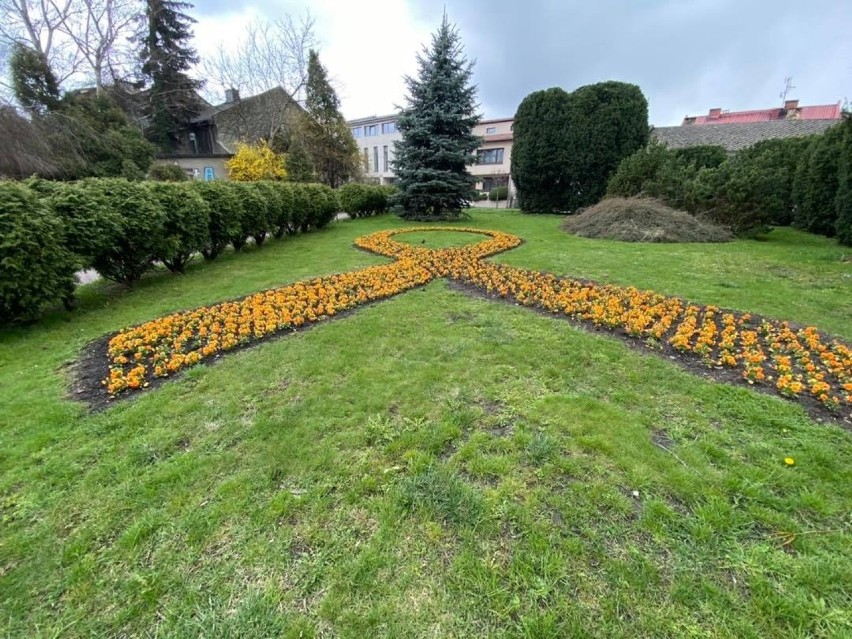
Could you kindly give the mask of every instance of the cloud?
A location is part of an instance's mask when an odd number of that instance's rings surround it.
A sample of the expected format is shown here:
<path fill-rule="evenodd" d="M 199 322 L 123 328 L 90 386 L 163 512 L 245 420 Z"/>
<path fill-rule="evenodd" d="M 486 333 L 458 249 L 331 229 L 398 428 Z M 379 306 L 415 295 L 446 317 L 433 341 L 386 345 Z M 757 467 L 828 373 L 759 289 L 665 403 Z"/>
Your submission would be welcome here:
<path fill-rule="evenodd" d="M 852 93 L 852 39 L 848 35 L 848 25 L 852 23 L 852 3 L 822 0 L 805 3 L 787 0 L 673 0 L 599 0 L 595 3 L 553 0 L 491 0 L 487 4 L 472 0 L 448 0 L 446 7 L 450 20 L 458 24 L 469 55 L 477 60 L 475 76 L 484 110 L 489 117 L 512 115 L 521 99 L 531 91 L 556 86 L 571 90 L 582 85 L 611 79 L 637 83 L 649 99 L 652 124 L 677 124 L 685 114 L 700 114 L 715 106 L 737 110 L 777 105 L 785 76 L 793 75 L 796 88 L 791 95 L 806 103 L 832 103 Z M 436 26 L 443 8 L 425 0 L 415 0 L 415 16 Z"/>
<path fill-rule="evenodd" d="M 651 122 L 658 125 L 677 124 L 685 114 L 700 114 L 715 106 L 735 110 L 777 105 L 785 76 L 792 75 L 795 88 L 790 95 L 805 104 L 831 103 L 852 95 L 852 40 L 846 31 L 852 22 L 852 3 L 835 0 L 748 0 L 600 0 L 593 2 L 554 0 L 446 0 L 447 15 L 459 28 L 468 56 L 476 61 L 474 80 L 478 83 L 482 110 L 486 117 L 512 116 L 523 97 L 534 90 L 557 86 L 570 90 L 582 85 L 612 79 L 639 84 L 649 101 Z M 440 23 L 444 5 L 427 0 L 319 0 L 246 4 L 241 7 L 215 0 L 194 11 L 199 52 L 216 45 L 212 35 L 228 38 L 247 15 L 264 15 L 272 19 L 283 12 L 300 13 L 309 7 L 316 18 L 322 60 L 336 82 L 344 114 L 350 118 L 389 112 L 404 100 L 403 75 L 416 73 L 416 54 Z"/>

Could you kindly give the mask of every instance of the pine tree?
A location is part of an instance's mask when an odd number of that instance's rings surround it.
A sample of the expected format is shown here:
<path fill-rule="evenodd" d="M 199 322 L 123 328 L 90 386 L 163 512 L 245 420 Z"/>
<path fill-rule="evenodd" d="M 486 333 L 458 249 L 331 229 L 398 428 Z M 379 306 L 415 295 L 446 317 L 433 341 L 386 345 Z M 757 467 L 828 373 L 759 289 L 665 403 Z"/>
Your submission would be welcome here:
<path fill-rule="evenodd" d="M 320 62 L 316 51 L 311 50 L 309 54 L 308 77 L 306 88 L 306 112 L 303 126 L 305 140 L 318 180 L 334 189 L 358 173 L 357 146 L 350 130 L 339 109 L 340 103 L 336 93 L 329 83 L 326 70 Z"/>
<path fill-rule="evenodd" d="M 141 40 L 142 75 L 150 82 L 150 125 L 147 132 L 148 138 L 166 152 L 173 148 L 176 130 L 198 113 L 198 99 L 196 91 L 203 83 L 189 77 L 187 73 L 198 60 L 196 53 L 189 43 L 192 37 L 191 25 L 197 22 L 184 11 L 194 6 L 188 3 L 171 0 L 147 0 L 145 14 L 145 32 Z"/>
<path fill-rule="evenodd" d="M 43 54 L 17 41 L 13 46 L 12 54 L 9 63 L 14 93 L 21 106 L 32 115 L 42 115 L 57 108 L 60 102 L 60 94 L 58 82 Z"/>
<path fill-rule="evenodd" d="M 400 189 L 395 201 L 402 209 L 401 216 L 407 219 L 430 220 L 459 218 L 473 196 L 473 178 L 466 167 L 475 161 L 475 152 L 482 141 L 471 132 L 480 117 L 477 112 L 476 87 L 471 84 L 473 64 L 466 60 L 457 28 L 451 27 L 445 13 L 441 26 L 433 36 L 431 47 L 418 56 L 419 73 L 417 78 L 406 77 L 409 94 L 407 107 L 402 110 L 396 125 L 402 134 L 402 140 L 395 143 L 394 167 L 397 178 L 395 185 Z"/>

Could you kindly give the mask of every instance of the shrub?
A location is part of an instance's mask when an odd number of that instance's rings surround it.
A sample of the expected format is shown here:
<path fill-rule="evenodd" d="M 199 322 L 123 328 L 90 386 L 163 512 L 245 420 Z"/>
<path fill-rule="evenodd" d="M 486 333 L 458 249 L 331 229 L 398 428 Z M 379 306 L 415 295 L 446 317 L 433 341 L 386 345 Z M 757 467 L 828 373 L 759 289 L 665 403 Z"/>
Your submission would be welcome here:
<path fill-rule="evenodd" d="M 244 183 L 234 182 L 229 185 L 237 194 L 243 205 L 241 210 L 240 229 L 238 233 L 232 237 L 232 244 L 236 250 L 241 250 L 245 245 L 248 237 L 252 237 L 257 246 L 261 246 L 270 230 L 270 204 L 267 200 L 265 190 L 254 183 Z"/>
<path fill-rule="evenodd" d="M 570 94 L 566 148 L 562 160 L 565 164 L 569 187 L 567 210 L 572 210 L 598 202 L 605 193 L 608 180 L 618 166 L 621 160 L 647 145 L 649 139 L 648 102 L 637 85 L 610 81 L 580 87 Z"/>
<path fill-rule="evenodd" d="M 235 181 L 246 182 L 251 182 L 263 180 L 284 180 L 287 176 L 285 165 L 284 156 L 277 154 L 265 141 L 255 145 L 250 145 L 242 143 L 238 144 L 236 154 L 226 163 L 230 178 Z"/>
<path fill-rule="evenodd" d="M 61 221 L 64 227 L 65 245 L 76 257 L 79 269 L 92 268 L 96 257 L 114 245 L 121 230 L 122 223 L 121 216 L 111 205 L 110 201 L 102 189 L 91 188 L 91 181 L 86 180 L 76 183 L 53 183 L 49 189 L 43 191 L 43 184 L 36 188 L 43 193 L 44 201 Z"/>
<path fill-rule="evenodd" d="M 150 180 L 158 181 L 177 182 L 188 181 L 189 179 L 184 169 L 175 164 L 155 164 L 150 167 L 147 178 Z"/>
<path fill-rule="evenodd" d="M 26 321 L 37 318 L 46 308 L 62 300 L 70 307 L 75 285 L 74 275 L 77 264 L 73 255 L 65 248 L 62 223 L 36 195 L 24 185 L 12 182 L 2 182 L 0 186 L 0 281 L 0 322 Z"/>
<path fill-rule="evenodd" d="M 570 95 L 559 87 L 530 93 L 520 104 L 515 115 L 513 124 L 514 138 L 511 160 L 511 175 L 518 191 L 519 204 L 523 212 L 551 212 L 568 210 L 572 187 L 568 179 L 566 163 L 564 157 L 567 151 L 566 133 L 568 128 Z"/>
<path fill-rule="evenodd" d="M 312 212 L 309 190 L 305 188 L 308 185 L 299 183 L 300 184 L 292 184 L 293 202 L 293 206 L 292 215 L 286 231 L 287 235 L 294 235 L 300 230 L 304 230 L 309 222 Z"/>
<path fill-rule="evenodd" d="M 766 231 L 769 220 L 767 212 L 760 204 L 771 184 L 767 176 L 752 164 L 732 159 L 715 168 L 706 168 L 699 171 L 693 183 L 689 199 L 691 212 L 699 211 L 714 222 L 727 227 L 739 234 L 754 234 Z"/>
<path fill-rule="evenodd" d="M 562 228 L 576 235 L 584 237 L 634 242 L 723 242 L 732 239 L 732 234 L 725 229 L 700 220 L 686 212 L 675 210 L 658 201 L 648 198 L 626 198 L 612 197 L 566 218 Z"/>
<path fill-rule="evenodd" d="M 242 201 L 236 191 L 226 183 L 219 181 L 213 181 L 203 182 L 189 182 L 191 189 L 199 195 L 207 205 L 209 217 L 209 223 L 206 245 L 200 250 L 206 260 L 213 260 L 221 254 L 234 237 L 241 235 Z"/>
<path fill-rule="evenodd" d="M 304 184 L 299 186 L 306 192 L 306 200 L 308 203 L 308 216 L 302 226 L 302 231 L 306 231 L 312 228 L 318 229 L 324 227 L 333 220 L 340 206 L 335 192 L 329 187 L 324 184 Z"/>
<path fill-rule="evenodd" d="M 843 138 L 840 149 L 840 162 L 838 178 L 838 189 L 836 197 L 836 232 L 838 240 L 842 245 L 852 246 L 852 117 L 847 116 L 844 126 Z"/>
<path fill-rule="evenodd" d="M 273 234 L 276 239 L 283 237 L 290 227 L 293 216 L 294 196 L 292 185 L 288 183 L 269 183 L 276 189 L 278 194 L 277 207 L 271 221 Z"/>
<path fill-rule="evenodd" d="M 88 191 L 90 197 L 94 198 L 117 217 L 108 219 L 116 223 L 109 241 L 99 242 L 91 264 L 105 278 L 130 285 L 139 280 L 164 250 L 166 213 L 157 201 L 148 185 L 119 178 L 92 178 L 80 182 L 77 186 Z"/>
<path fill-rule="evenodd" d="M 792 222 L 794 206 L 793 199 L 793 184 L 799 158 L 805 153 L 807 146 L 812 142 L 811 138 L 788 138 L 782 139 L 765 140 L 739 152 L 735 157 L 736 162 L 747 163 L 751 165 L 756 173 L 760 174 L 763 184 L 763 190 L 755 195 L 759 198 L 754 204 L 765 210 L 770 223 L 776 225 L 788 225 Z"/>
<path fill-rule="evenodd" d="M 807 161 L 801 163 L 797 168 L 800 191 L 793 222 L 795 226 L 811 232 L 833 237 L 836 229 L 836 199 L 839 183 L 840 158 L 843 136 L 843 128 L 836 125 L 817 138 L 811 146 Z"/>
<path fill-rule="evenodd" d="M 727 159 L 728 155 L 724 147 L 713 145 L 698 145 L 698 146 L 676 149 L 672 151 L 673 155 L 684 164 L 693 167 L 696 171 L 704 168 L 717 168 Z"/>
<path fill-rule="evenodd" d="M 518 191 L 519 205 L 524 212 L 546 212 L 571 211 L 598 201 L 605 193 L 609 178 L 623 159 L 645 146 L 649 137 L 647 101 L 638 86 L 617 82 L 605 82 L 581 87 L 570 94 L 558 88 L 535 92 L 526 97 L 519 107 L 515 117 L 511 174 Z"/>
<path fill-rule="evenodd" d="M 164 214 L 164 237 L 157 254 L 158 259 L 172 272 L 183 273 L 187 264 L 194 255 L 207 247 L 210 240 L 209 232 L 210 218 L 209 208 L 205 200 L 188 184 L 161 182 L 153 182 L 146 184 Z"/>
<path fill-rule="evenodd" d="M 395 187 L 387 185 L 382 186 L 354 183 L 349 183 L 337 189 L 340 205 L 340 209 L 346 212 L 353 218 L 365 217 L 385 212 L 388 208 L 390 199 L 396 192 Z"/>
<path fill-rule="evenodd" d="M 610 197 L 629 197 L 644 196 L 660 200 L 673 208 L 686 208 L 692 181 L 699 169 L 697 165 L 701 162 L 694 159 L 690 161 L 688 157 L 671 150 L 657 141 L 652 141 L 648 146 L 623 159 L 608 182 L 606 194 Z"/>
<path fill-rule="evenodd" d="M 499 186 L 493 188 L 488 195 L 488 199 L 493 202 L 505 200 L 508 198 L 508 186 Z"/>

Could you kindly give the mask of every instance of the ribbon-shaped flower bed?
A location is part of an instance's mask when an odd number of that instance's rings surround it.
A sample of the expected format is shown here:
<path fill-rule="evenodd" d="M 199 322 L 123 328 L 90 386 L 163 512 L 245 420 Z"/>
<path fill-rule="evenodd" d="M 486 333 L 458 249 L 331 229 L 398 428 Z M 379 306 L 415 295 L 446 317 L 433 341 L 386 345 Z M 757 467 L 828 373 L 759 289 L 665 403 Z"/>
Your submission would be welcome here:
<path fill-rule="evenodd" d="M 109 340 L 106 356 L 109 361 L 109 376 L 101 382 L 110 397 L 146 387 L 155 379 L 168 377 L 194 364 L 285 331 L 294 330 L 367 303 L 387 298 L 444 276 L 484 293 L 533 307 L 664 350 L 670 349 L 713 370 L 736 371 L 743 380 L 792 398 L 806 398 L 848 421 L 852 404 L 852 349 L 838 340 L 824 337 L 815 327 L 796 328 L 785 322 L 756 318 L 748 314 L 689 303 L 681 299 L 630 287 L 598 284 L 484 261 L 485 257 L 519 246 L 521 238 L 497 231 L 450 227 L 427 227 L 383 231 L 356 239 L 355 246 L 396 259 L 393 263 L 295 283 L 228 302 L 172 314 L 119 332 Z M 393 240 L 396 234 L 427 231 L 475 232 L 488 236 L 484 241 L 460 247 L 431 249 Z"/>

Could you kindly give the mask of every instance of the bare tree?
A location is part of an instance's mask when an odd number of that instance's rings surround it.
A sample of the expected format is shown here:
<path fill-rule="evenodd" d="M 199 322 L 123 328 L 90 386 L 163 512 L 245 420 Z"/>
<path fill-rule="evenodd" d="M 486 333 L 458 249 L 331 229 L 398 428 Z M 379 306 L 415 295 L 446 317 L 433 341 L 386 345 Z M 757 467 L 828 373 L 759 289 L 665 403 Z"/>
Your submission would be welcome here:
<path fill-rule="evenodd" d="M 118 75 L 123 75 L 128 61 L 128 49 L 134 30 L 134 24 L 142 9 L 140 0 L 74 0 L 74 10 L 65 13 L 59 27 L 60 32 L 73 43 L 83 64 L 89 68 L 98 93 L 101 93 L 105 81 Z"/>
<path fill-rule="evenodd" d="M 24 42 L 44 56 L 60 83 L 66 80 L 78 70 L 80 60 L 76 47 L 63 36 L 62 26 L 77 9 L 74 0 L 0 0 L 0 40 L 8 47 L 15 42 Z"/>
<path fill-rule="evenodd" d="M 289 15 L 272 21 L 257 20 L 251 23 L 235 49 L 229 50 L 221 42 L 217 54 L 202 61 L 202 68 L 208 80 L 208 85 L 217 85 L 219 89 L 236 89 L 244 96 L 254 95 L 280 86 L 295 100 L 300 101 L 303 96 L 307 77 L 308 51 L 317 45 L 314 30 L 315 19 L 308 13 L 296 19 Z"/>

